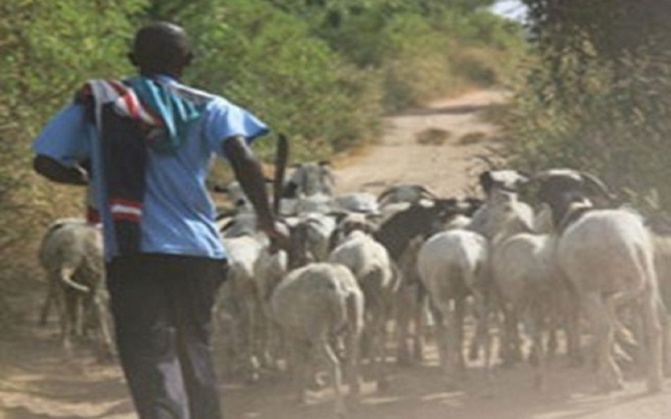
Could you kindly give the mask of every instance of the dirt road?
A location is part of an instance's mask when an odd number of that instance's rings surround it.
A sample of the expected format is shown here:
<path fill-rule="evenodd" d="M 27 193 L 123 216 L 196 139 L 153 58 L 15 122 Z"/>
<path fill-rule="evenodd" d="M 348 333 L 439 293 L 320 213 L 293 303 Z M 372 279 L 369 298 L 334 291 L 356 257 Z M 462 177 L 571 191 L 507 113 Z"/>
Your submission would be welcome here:
<path fill-rule="evenodd" d="M 608 395 L 595 395 L 593 374 L 588 367 L 571 370 L 561 356 L 551 361 L 547 392 L 539 393 L 533 389 L 531 367 L 524 365 L 511 370 L 496 369 L 493 381 L 487 382 L 477 364 L 470 365 L 468 377 L 457 390 L 448 390 L 444 387 L 432 344 L 426 360 L 421 366 L 391 369 L 391 387 L 383 393 L 375 393 L 370 383 L 365 384 L 363 398 L 350 405 L 349 419 L 603 419 L 666 419 L 671 417 L 671 381 L 667 380 L 665 390 L 660 394 L 648 395 L 641 377 L 628 377 L 625 390 Z M 496 133 L 496 127 L 479 120 L 479 110 L 504 101 L 505 93 L 486 90 L 389 118 L 387 131 L 381 143 L 353 156 L 337 159 L 336 164 L 340 192 L 363 191 L 378 192 L 388 185 L 398 183 L 422 183 L 439 195 L 464 195 L 468 186 L 473 184 L 474 156 L 486 151 Z M 0 419 L 67 419 L 84 418 L 129 419 L 134 417 L 117 364 L 100 365 L 84 349 L 67 359 L 57 344 L 56 324 L 46 329 L 24 328 L 9 336 L 0 336 Z M 313 393 L 307 406 L 296 406 L 285 379 L 264 381 L 251 386 L 229 381 L 223 383 L 222 394 L 226 419 L 320 419 L 333 417 L 332 394 L 327 390 Z"/>
<path fill-rule="evenodd" d="M 506 92 L 493 90 L 474 92 L 459 98 L 431 103 L 426 107 L 387 118 L 383 137 L 380 143 L 364 151 L 362 155 L 336 162 L 338 187 L 341 192 L 361 191 L 380 192 L 385 186 L 402 183 L 416 183 L 424 185 L 440 196 L 455 196 L 464 195 L 467 189 L 475 186 L 475 172 L 484 166 L 477 156 L 488 154 L 490 147 L 496 147 L 497 127 L 482 120 L 480 113 L 489 107 L 500 105 L 506 101 Z"/>

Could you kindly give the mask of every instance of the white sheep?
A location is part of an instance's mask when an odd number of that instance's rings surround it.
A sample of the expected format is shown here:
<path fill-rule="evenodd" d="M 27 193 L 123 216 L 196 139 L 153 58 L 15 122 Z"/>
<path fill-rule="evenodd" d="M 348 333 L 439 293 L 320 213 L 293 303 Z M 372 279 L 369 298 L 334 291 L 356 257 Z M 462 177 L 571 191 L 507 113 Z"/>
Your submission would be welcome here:
<path fill-rule="evenodd" d="M 427 298 L 426 293 L 421 283 L 417 269 L 417 256 L 425 238 L 420 235 L 411 240 L 397 261 L 397 265 L 401 274 L 402 281 L 397 293 L 396 306 L 396 327 L 397 349 L 396 357 L 399 364 L 406 365 L 423 360 L 424 345 L 423 338 L 425 334 L 425 324 L 427 305 Z M 410 335 L 410 325 L 414 322 L 414 334 Z M 410 338 L 412 342 L 412 352 L 408 346 Z"/>
<path fill-rule="evenodd" d="M 473 295 L 482 322 L 486 322 L 487 310 L 488 246 L 487 240 L 480 234 L 465 230 L 451 230 L 436 234 L 428 239 L 420 248 L 417 260 L 417 266 L 420 278 L 430 298 L 432 312 L 436 322 L 436 327 L 441 364 L 445 372 L 445 377 L 450 385 L 455 372 L 465 373 L 465 364 L 462 351 L 463 341 L 463 322 L 466 296 Z M 489 344 L 485 341 L 485 350 L 486 372 L 489 373 Z M 448 318 L 451 326 L 449 337 L 445 329 L 445 322 Z M 451 300 L 456 304 L 452 313 L 450 305 Z"/>
<path fill-rule="evenodd" d="M 284 188 L 282 198 L 293 198 L 310 196 L 320 194 L 331 196 L 334 191 L 335 181 L 335 177 L 330 167 L 330 163 L 326 161 L 319 162 L 309 162 L 298 165 L 292 173 Z"/>
<path fill-rule="evenodd" d="M 413 204 L 418 202 L 423 199 L 436 199 L 437 197 L 424 186 L 415 184 L 403 184 L 401 185 L 395 185 L 388 188 L 381 193 L 377 198 L 378 203 L 382 206 L 403 202 Z"/>
<path fill-rule="evenodd" d="M 337 222 L 335 216 L 316 212 L 301 213 L 298 217 L 298 222 L 303 223 L 306 227 L 307 250 L 311 253 L 314 261 L 323 261 L 327 260 L 329 254 L 333 247 L 332 238 L 337 226 Z"/>
<path fill-rule="evenodd" d="M 71 340 L 73 336 L 82 334 L 86 325 L 94 325 L 99 341 L 102 356 L 108 357 L 112 355 L 113 349 L 107 306 L 107 296 L 104 281 L 104 271 L 102 233 L 99 227 L 78 219 L 61 219 L 50 225 L 41 243 L 38 253 L 39 262 L 47 274 L 49 291 L 41 317 L 45 318 L 50 300 L 55 301 L 58 308 L 61 331 L 61 339 L 64 349 L 69 350 L 72 344 Z"/>
<path fill-rule="evenodd" d="M 359 230 L 355 230 L 350 232 L 343 242 L 332 251 L 328 259 L 329 262 L 344 265 L 352 271 L 362 290 L 366 301 L 366 310 L 367 314 L 366 329 L 372 351 L 372 361 L 376 368 L 376 377 L 379 388 L 383 389 L 386 385 L 384 366 L 386 339 L 386 323 L 392 313 L 395 295 L 399 287 L 399 276 L 396 272 L 386 249 L 366 232 Z"/>
<path fill-rule="evenodd" d="M 339 194 L 334 197 L 334 204 L 335 210 L 369 214 L 379 214 L 380 210 L 376 196 L 370 193 L 364 192 L 352 192 L 354 193 Z"/>
<path fill-rule="evenodd" d="M 344 334 L 345 340 L 345 358 L 347 365 L 346 376 L 349 380 L 350 394 L 358 394 L 360 390 L 358 367 L 360 336 L 363 324 L 364 297 L 356 279 L 349 269 L 344 266 L 330 263 L 310 263 L 289 273 L 280 283 L 274 291 L 271 300 L 273 317 L 289 341 L 292 355 L 292 364 L 299 391 L 299 399 L 305 403 L 307 395 L 306 389 L 311 371 L 306 365 L 311 352 L 315 355 L 323 358 L 329 363 L 336 400 L 335 412 L 338 417 L 344 416 L 346 411 L 342 390 L 342 378 L 341 363 L 331 343 L 334 338 Z"/>
<path fill-rule="evenodd" d="M 571 170 L 551 170 L 538 174 L 535 178 L 540 183 L 539 198 L 550 205 L 559 233 L 556 256 L 557 264 L 575 288 L 590 322 L 596 341 L 599 385 L 605 391 L 619 389 L 623 386 L 621 373 L 613 358 L 614 336 L 618 322 L 616 314 L 618 307 L 628 304 L 637 303 L 643 320 L 647 353 L 647 383 L 649 391 L 660 391 L 662 387 L 662 332 L 660 320 L 661 303 L 654 264 L 654 250 L 648 229 L 644 225 L 642 217 L 633 211 L 624 209 L 591 209 L 590 192 L 608 198 L 612 196 L 602 182 L 592 176 Z"/>
<path fill-rule="evenodd" d="M 256 262 L 263 249 L 267 246 L 267 238 L 259 234 L 254 235 L 245 235 L 223 239 L 222 242 L 227 253 L 229 266 L 228 279 L 231 283 L 232 291 L 240 301 L 240 309 L 237 313 L 240 317 L 238 324 L 241 328 L 239 340 L 242 346 L 237 352 L 243 357 L 242 362 L 247 381 L 257 381 L 259 373 L 259 363 L 263 349 L 259 347 L 256 337 L 259 327 L 258 322 L 262 313 L 261 302 L 254 271 Z M 219 301 L 217 305 L 223 304 Z"/>
<path fill-rule="evenodd" d="M 554 258 L 556 240 L 554 236 L 528 233 L 519 233 L 502 239 L 493 245 L 491 264 L 492 277 L 497 289 L 501 307 L 505 315 L 506 325 L 506 340 L 518 337 L 517 333 L 510 335 L 510 330 L 517 329 L 518 316 L 523 316 L 531 332 L 533 343 L 532 351 L 536 362 L 536 374 L 535 381 L 537 388 L 543 389 L 546 382 L 546 355 L 544 349 L 543 334 L 547 317 L 554 313 L 550 311 L 557 308 L 558 298 L 566 292 L 562 279 Z M 511 341 L 504 344 L 511 347 Z M 519 342 L 514 343 L 519 348 Z"/>
<path fill-rule="evenodd" d="M 529 182 L 528 176 L 516 170 L 489 170 L 482 173 L 479 178 L 480 185 L 485 195 L 484 201 L 472 200 L 473 208 L 477 207 L 472 216 L 471 222 L 466 228 L 477 232 L 485 236 L 491 242 L 502 243 L 505 239 L 518 233 L 534 232 L 535 220 L 533 209 L 529 205 L 519 199 L 518 190 Z M 503 335 L 503 341 L 499 348 L 504 364 L 511 364 L 521 359 L 520 339 L 515 311 L 504 310 L 505 324 L 505 331 Z M 482 331 L 479 329 L 472 343 L 470 357 L 473 358 L 477 352 Z"/>

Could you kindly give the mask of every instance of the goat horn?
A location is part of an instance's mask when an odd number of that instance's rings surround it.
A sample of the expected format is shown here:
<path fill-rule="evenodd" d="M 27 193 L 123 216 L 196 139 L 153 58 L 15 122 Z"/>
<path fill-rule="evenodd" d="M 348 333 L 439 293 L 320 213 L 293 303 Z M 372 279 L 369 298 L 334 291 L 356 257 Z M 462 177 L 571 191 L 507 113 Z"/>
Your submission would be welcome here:
<path fill-rule="evenodd" d="M 491 157 L 488 156 L 483 154 L 479 154 L 474 157 L 476 160 L 480 160 L 484 162 L 490 170 L 491 169 L 496 169 L 499 167 L 498 166 Z"/>
<path fill-rule="evenodd" d="M 417 188 L 424 197 L 433 199 L 437 199 L 437 196 L 425 187 L 426 186 L 420 185 L 416 185 Z"/>
<path fill-rule="evenodd" d="M 383 201 L 386 197 L 392 194 L 395 190 L 394 186 L 385 190 L 377 197 L 377 201 L 378 203 Z"/>
<path fill-rule="evenodd" d="M 595 176 L 589 173 L 582 171 L 578 172 L 586 187 L 592 193 L 601 195 L 611 202 L 616 200 L 616 196 L 610 191 L 604 182 Z"/>

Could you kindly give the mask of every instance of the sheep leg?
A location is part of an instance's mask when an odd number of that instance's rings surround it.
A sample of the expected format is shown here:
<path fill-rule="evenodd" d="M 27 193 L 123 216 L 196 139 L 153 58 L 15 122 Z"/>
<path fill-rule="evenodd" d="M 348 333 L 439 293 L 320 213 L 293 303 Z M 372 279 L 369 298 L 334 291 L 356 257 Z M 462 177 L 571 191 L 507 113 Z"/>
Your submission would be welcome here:
<path fill-rule="evenodd" d="M 662 350 L 663 352 L 662 357 L 664 368 L 664 377 L 671 377 L 671 320 L 662 300 L 658 297 L 656 300 L 656 305 L 662 328 Z"/>
<path fill-rule="evenodd" d="M 342 392 L 342 376 L 340 363 L 333 349 L 329 343 L 327 338 L 324 337 L 315 344 L 315 348 L 318 352 L 328 363 L 331 369 L 332 385 L 336 397 L 335 404 L 335 414 L 337 418 L 344 418 L 346 415 L 346 408 Z"/>
<path fill-rule="evenodd" d="M 449 316 L 449 306 L 444 306 L 438 307 L 432 303 L 430 307 L 435 322 L 436 340 L 437 347 L 439 351 L 439 355 L 441 366 L 443 370 L 445 383 L 448 388 L 453 388 L 454 384 L 452 380 L 448 347 L 448 336 L 445 323 L 445 318 Z"/>
<path fill-rule="evenodd" d="M 74 281 L 75 269 L 68 266 L 62 266 L 57 273 L 59 279 L 60 287 L 62 288 L 64 300 L 64 307 L 66 319 L 64 324 L 65 328 L 65 334 L 69 336 L 83 336 L 83 312 L 82 295 L 89 292 L 88 288 Z M 70 342 L 66 343 L 69 347 Z"/>
<path fill-rule="evenodd" d="M 307 404 L 307 390 L 308 384 L 311 379 L 310 374 L 312 369 L 308 368 L 306 364 L 308 360 L 307 352 L 307 344 L 301 340 L 292 339 L 290 346 L 291 368 L 293 375 L 293 380 L 296 393 L 296 399 L 297 403 L 303 405 Z"/>
<path fill-rule="evenodd" d="M 386 338 L 385 323 L 386 319 L 383 312 L 378 311 L 375 315 L 374 313 L 371 331 L 372 352 L 373 356 L 371 360 L 374 365 L 378 391 L 384 391 L 388 386 L 385 368 L 385 344 Z M 383 307 L 378 306 L 378 310 Z"/>
<path fill-rule="evenodd" d="M 455 305 L 453 313 L 452 327 L 453 333 L 453 358 L 455 365 L 454 369 L 458 374 L 460 378 L 465 378 L 466 374 L 466 366 L 463 354 L 464 326 L 463 328 L 465 308 L 465 296 L 458 296 L 455 300 Z"/>
<path fill-rule="evenodd" d="M 476 333 L 471 346 L 471 352 L 475 347 L 475 357 L 470 356 L 474 354 L 469 354 L 469 360 L 477 359 L 477 353 L 480 345 L 484 346 L 484 372 L 487 380 L 491 379 L 491 339 L 489 331 L 489 302 L 487 296 L 487 294 L 483 295 L 479 292 L 474 292 L 474 303 L 479 317 L 476 328 Z"/>
<path fill-rule="evenodd" d="M 62 284 L 58 284 L 54 297 L 59 317 L 60 329 L 61 336 L 60 336 L 62 348 L 68 353 L 72 348 L 72 342 L 71 320 L 69 314 L 68 305 L 66 301 L 66 289 Z"/>
<path fill-rule="evenodd" d="M 503 341 L 501 346 L 503 365 L 507 367 L 510 367 L 516 364 L 522 359 L 521 348 L 521 340 L 519 335 L 518 320 L 517 309 L 504 302 L 501 304 L 504 315 L 504 326 Z"/>
<path fill-rule="evenodd" d="M 476 318 L 476 327 L 474 335 L 470 343 L 468 353 L 468 358 L 470 361 L 474 361 L 478 359 L 482 336 L 482 321 L 480 318 Z"/>
<path fill-rule="evenodd" d="M 39 324 L 42 328 L 47 325 L 49 313 L 54 300 L 56 298 L 54 294 L 57 292 L 56 288 L 57 284 L 51 278 L 47 278 L 48 280 L 48 287 L 47 292 L 40 314 L 39 320 Z"/>
<path fill-rule="evenodd" d="M 347 332 L 345 338 L 345 347 L 347 375 L 349 387 L 349 392 L 350 396 L 358 396 L 361 391 L 359 376 L 360 359 L 359 348 L 360 350 L 361 327 L 359 320 L 360 315 L 359 311 L 363 309 L 363 304 L 353 296 L 349 296 L 347 300 Z"/>
<path fill-rule="evenodd" d="M 412 362 L 410 352 L 408 345 L 409 331 L 412 308 L 408 297 L 411 290 L 406 287 L 400 290 L 396 298 L 396 327 L 397 349 L 396 356 L 398 365 L 410 365 Z"/>
<path fill-rule="evenodd" d="M 250 384 L 259 380 L 258 372 L 258 361 L 256 357 L 255 345 L 256 327 L 256 317 L 255 308 L 249 297 L 244 306 L 245 319 L 244 324 L 245 336 L 244 347 L 246 374 L 246 379 Z"/>
<path fill-rule="evenodd" d="M 558 348 L 558 331 L 560 327 L 560 301 L 558 301 L 558 297 L 550 296 L 549 319 L 547 329 L 548 334 L 547 345 L 547 358 L 554 358 Z"/>
<path fill-rule="evenodd" d="M 417 293 L 416 302 L 414 306 L 414 323 L 413 346 L 413 351 L 414 359 L 418 362 L 422 362 L 424 359 L 424 337 L 426 333 L 426 324 L 424 320 L 426 313 L 426 309 L 428 302 L 427 294 L 421 286 L 417 286 Z"/>
<path fill-rule="evenodd" d="M 568 299 L 565 309 L 564 316 L 566 325 L 565 330 L 567 345 L 567 353 L 570 366 L 578 366 L 583 363 L 583 359 L 580 341 L 580 304 L 576 304 L 576 300 Z"/>
<path fill-rule="evenodd" d="M 114 353 L 112 338 L 108 321 L 108 312 L 104 302 L 99 296 L 95 296 L 93 301 L 95 313 L 99 329 L 101 344 L 102 356 L 106 359 L 111 359 Z"/>
<path fill-rule="evenodd" d="M 540 391 L 545 391 L 546 381 L 546 361 L 543 338 L 544 320 L 544 310 L 539 301 L 533 302 L 529 313 L 531 317 L 530 321 L 533 344 L 533 349 L 535 360 L 535 387 Z"/>
<path fill-rule="evenodd" d="M 444 370 L 448 370 L 445 366 L 446 354 L 444 345 L 446 341 L 444 333 L 444 325 L 443 316 L 441 312 L 435 305 L 432 301 L 430 304 L 430 311 L 432 315 L 434 321 L 434 325 L 436 332 L 436 344 L 439 354 L 440 361 L 442 366 Z"/>
<path fill-rule="evenodd" d="M 623 386 L 621 373 L 612 356 L 612 349 L 614 342 L 615 327 L 608 313 L 608 308 L 598 293 L 591 293 L 584 296 L 583 300 L 585 311 L 590 320 L 596 342 L 599 384 L 602 391 L 607 392 L 621 389 Z"/>
<path fill-rule="evenodd" d="M 642 306 L 644 329 L 646 336 L 648 355 L 648 361 L 647 365 L 648 373 L 647 387 L 649 392 L 658 392 L 662 390 L 663 384 L 663 378 L 662 351 L 663 347 L 662 342 L 662 326 L 660 322 L 656 296 L 648 289 L 643 299 Z"/>
<path fill-rule="evenodd" d="M 86 327 L 85 320 L 87 319 L 88 311 L 85 303 L 85 299 L 80 296 L 76 295 L 72 290 L 69 290 L 68 294 L 71 298 L 72 314 L 72 320 L 73 328 L 75 336 L 82 337 L 86 337 Z M 90 299 L 87 295 L 86 300 Z"/>

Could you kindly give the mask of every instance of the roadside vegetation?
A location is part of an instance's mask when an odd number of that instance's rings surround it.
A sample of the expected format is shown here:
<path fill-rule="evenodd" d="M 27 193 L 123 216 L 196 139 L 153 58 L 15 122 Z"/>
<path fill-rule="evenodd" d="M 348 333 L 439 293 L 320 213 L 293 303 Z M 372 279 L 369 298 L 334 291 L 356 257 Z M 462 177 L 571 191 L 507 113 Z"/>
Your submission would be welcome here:
<path fill-rule="evenodd" d="M 666 18 L 671 14 L 671 3 L 664 0 L 633 2 L 625 0 L 595 0 L 588 2 L 568 2 L 560 0 L 523 0 L 530 10 L 527 33 L 533 50 L 516 85 L 516 100 L 498 120 L 506 125 L 512 147 L 507 149 L 514 164 L 531 169 L 567 166 L 596 173 L 625 200 L 649 214 L 668 215 L 671 207 L 671 163 L 671 50 L 671 29 Z"/>
<path fill-rule="evenodd" d="M 197 57 L 184 81 L 225 96 L 257 113 L 276 132 L 286 132 L 292 139 L 292 160 L 325 158 L 342 151 L 373 141 L 380 133 L 382 116 L 439 97 L 451 96 L 476 87 L 505 83 L 512 72 L 512 63 L 524 53 L 520 26 L 493 15 L 486 9 L 494 0 L 421 0 L 410 2 L 391 0 L 63 0 L 8 0 L 0 2 L 0 227 L 0 320 L 9 318 L 2 303 L 42 275 L 36 265 L 35 248 L 46 225 L 57 217 L 83 214 L 81 189 L 54 185 L 34 175 L 30 167 L 32 141 L 53 113 L 67 102 L 76 88 L 88 79 L 117 77 L 133 72 L 126 59 L 132 34 L 141 23 L 157 19 L 169 20 L 185 26 L 193 39 Z M 254 145 L 263 158 L 269 161 L 274 147 L 272 135 Z M 214 177 L 225 177 L 224 165 L 217 165 Z"/>

